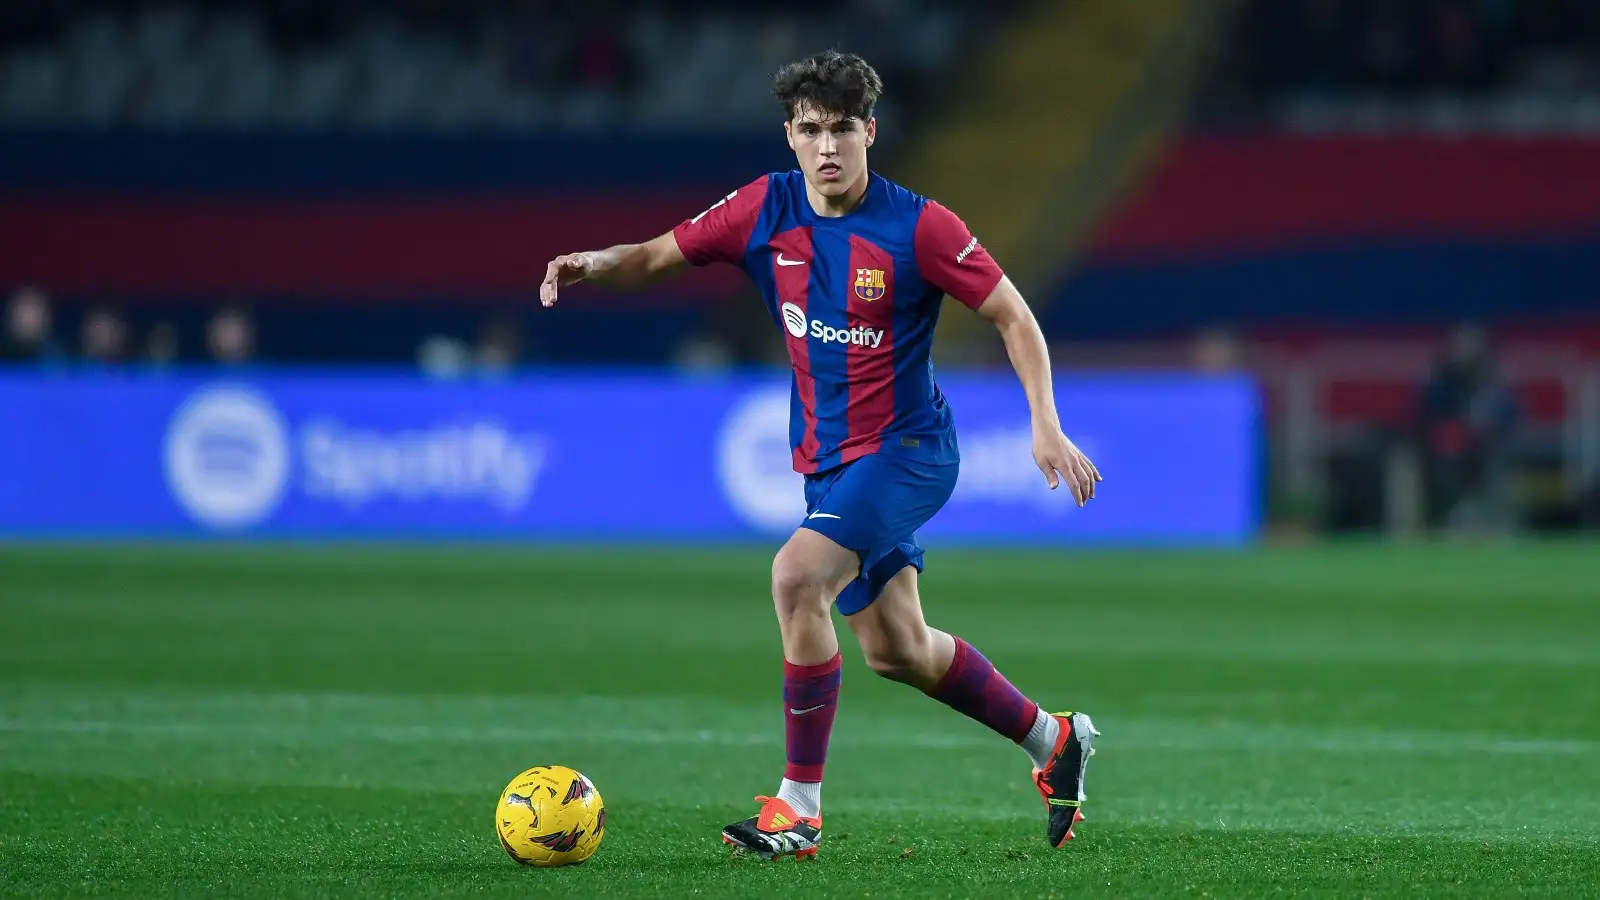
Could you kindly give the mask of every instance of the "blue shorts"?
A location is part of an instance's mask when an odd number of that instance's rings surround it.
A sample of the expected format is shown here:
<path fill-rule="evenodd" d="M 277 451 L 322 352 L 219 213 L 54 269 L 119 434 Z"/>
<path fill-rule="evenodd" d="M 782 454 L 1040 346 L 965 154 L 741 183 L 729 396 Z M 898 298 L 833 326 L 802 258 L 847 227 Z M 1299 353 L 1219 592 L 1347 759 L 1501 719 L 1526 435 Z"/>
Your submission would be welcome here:
<path fill-rule="evenodd" d="M 847 616 L 862 611 L 874 602 L 887 583 L 908 565 L 923 571 L 923 548 L 917 543 L 916 532 L 944 506 L 954 490 L 959 466 L 955 463 L 933 464 L 889 455 L 873 454 L 828 471 L 806 476 L 804 486 L 808 514 L 801 524 L 858 553 L 861 559 L 861 573 L 841 593 L 836 601 L 840 613 Z"/>

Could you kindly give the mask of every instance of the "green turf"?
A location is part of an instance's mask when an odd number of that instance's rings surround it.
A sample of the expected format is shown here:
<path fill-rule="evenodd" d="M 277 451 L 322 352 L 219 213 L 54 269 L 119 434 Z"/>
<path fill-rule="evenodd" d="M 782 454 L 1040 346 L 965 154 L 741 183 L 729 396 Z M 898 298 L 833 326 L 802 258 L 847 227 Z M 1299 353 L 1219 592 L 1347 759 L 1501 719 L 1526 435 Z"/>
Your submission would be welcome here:
<path fill-rule="evenodd" d="M 758 897 L 1375 897 L 1600 896 L 1600 545 L 1570 544 L 1479 549 L 1358 547 L 1213 555 L 934 553 L 923 591 L 931 621 L 968 638 L 1041 703 L 1090 710 L 1103 731 L 1079 838 L 1057 853 L 1043 844 L 1043 812 L 1018 749 L 906 688 L 876 681 L 847 646 L 844 693 L 828 767 L 826 845 L 814 864 L 729 859 L 716 832 L 774 786 L 782 761 L 778 650 L 766 589 L 767 558 L 756 551 L 626 552 L 372 548 L 0 548 L 0 894 L 17 896 Z M 493 800 L 521 768 L 553 761 L 589 773 L 608 802 L 608 836 L 592 862 L 566 871 L 521 870 L 502 854 L 492 831 Z"/>

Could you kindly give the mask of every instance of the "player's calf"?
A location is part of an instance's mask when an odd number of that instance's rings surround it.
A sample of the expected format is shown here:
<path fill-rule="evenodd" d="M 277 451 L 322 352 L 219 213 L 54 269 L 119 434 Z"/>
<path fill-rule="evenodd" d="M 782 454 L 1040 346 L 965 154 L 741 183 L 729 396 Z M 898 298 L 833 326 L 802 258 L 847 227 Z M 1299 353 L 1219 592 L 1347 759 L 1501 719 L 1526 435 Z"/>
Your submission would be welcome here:
<path fill-rule="evenodd" d="M 874 673 L 886 679 L 927 691 L 938 682 L 949 665 L 953 652 L 953 642 L 948 635 L 922 625 L 901 626 L 893 623 L 888 629 L 858 637 L 865 662 Z"/>
<path fill-rule="evenodd" d="M 982 654 L 966 642 L 926 626 L 916 589 L 916 571 L 908 567 L 891 580 L 876 603 L 848 619 L 869 665 L 878 675 L 911 685 L 1018 744 L 1032 760 L 1035 784 L 1045 801 L 1048 815 L 1047 838 L 1058 848 L 1073 836 L 1073 826 L 1082 819 L 1083 781 L 1095 733 L 1088 716 L 1081 713 L 1049 714 L 1018 691 Z"/>
<path fill-rule="evenodd" d="M 878 676 L 928 692 L 937 684 L 949 668 L 954 655 L 954 640 L 948 635 L 929 627 L 924 620 L 917 591 L 917 569 L 907 565 L 889 581 L 876 601 L 847 619 L 860 647 L 865 662 Z"/>

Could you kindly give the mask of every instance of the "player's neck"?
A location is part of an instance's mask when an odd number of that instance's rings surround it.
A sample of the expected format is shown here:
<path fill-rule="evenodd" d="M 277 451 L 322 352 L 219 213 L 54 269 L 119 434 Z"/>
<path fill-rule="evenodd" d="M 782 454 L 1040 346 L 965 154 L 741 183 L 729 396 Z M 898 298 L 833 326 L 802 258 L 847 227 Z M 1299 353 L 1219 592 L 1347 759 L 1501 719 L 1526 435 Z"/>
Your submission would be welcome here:
<path fill-rule="evenodd" d="M 864 171 L 858 181 L 843 194 L 831 197 L 822 194 L 808 181 L 806 185 L 806 193 L 809 204 L 817 215 L 826 218 L 842 217 L 853 211 L 862 203 L 870 183 L 870 172 Z"/>

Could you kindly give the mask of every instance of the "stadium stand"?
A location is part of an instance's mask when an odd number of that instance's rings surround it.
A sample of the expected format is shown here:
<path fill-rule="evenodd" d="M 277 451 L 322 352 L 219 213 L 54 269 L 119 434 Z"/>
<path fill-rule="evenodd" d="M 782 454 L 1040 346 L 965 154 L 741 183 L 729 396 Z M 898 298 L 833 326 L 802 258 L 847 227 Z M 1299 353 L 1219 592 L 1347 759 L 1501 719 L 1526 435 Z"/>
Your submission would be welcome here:
<path fill-rule="evenodd" d="M 0 45 L 6 48 L 0 118 L 28 124 L 101 128 L 125 125 L 165 128 L 286 129 L 591 130 L 624 126 L 673 129 L 737 129 L 771 121 L 771 107 L 763 86 L 773 63 L 854 37 L 873 48 L 875 61 L 897 89 L 886 100 L 886 115 L 917 97 L 918 88 L 946 77 L 959 57 L 1010 4 L 939 0 L 889 0 L 804 7 L 770 2 L 663 2 L 646 4 L 499 2 L 263 2 L 193 3 L 142 2 L 8 3 L 0 14 Z"/>
<path fill-rule="evenodd" d="M 1346 0 L 1299 0 L 1271 3 L 1245 3 L 1227 33 L 1228 49 L 1213 72 L 1196 110 L 1197 120 L 1212 128 L 1266 124 L 1301 132 L 1420 131 L 1451 133 L 1600 133 L 1600 6 L 1586 0 L 1400 0 L 1375 4 Z"/>
<path fill-rule="evenodd" d="M 125 333 L 124 357 L 181 362 L 216 358 L 217 310 L 248 324 L 254 357 L 268 362 L 405 364 L 477 354 L 501 364 L 760 364 L 774 361 L 770 326 L 737 277 L 708 272 L 639 297 L 588 292 L 553 316 L 533 311 L 531 284 L 549 255 L 663 230 L 756 173 L 790 166 L 765 87 L 772 68 L 803 52 L 834 45 L 869 55 L 890 82 L 875 166 L 957 207 L 1024 285 L 1064 366 L 1214 367 L 1220 358 L 1255 370 L 1271 401 L 1276 491 L 1291 499 L 1333 494 L 1334 471 L 1377 471 L 1412 423 L 1445 329 L 1469 319 L 1489 326 L 1521 414 L 1515 455 L 1557 485 L 1544 492 L 1574 498 L 1600 473 L 1600 167 L 1600 7 L 1577 0 L 1313 0 L 1107 4 L 890 0 L 805 8 L 768 2 L 521 3 L 22 1 L 0 8 L 0 284 L 51 298 L 56 361 L 69 360 L 87 337 Z M 1002 366 L 998 344 L 967 316 L 949 315 L 941 333 L 941 362 Z M 1350 521 L 1417 519 L 1395 505 L 1340 514 Z"/>
<path fill-rule="evenodd" d="M 39 284 L 58 299 L 64 329 L 93 305 L 122 309 L 138 330 L 169 322 L 181 336 L 179 358 L 202 358 L 204 321 L 222 303 L 247 304 L 260 319 L 263 356 L 291 362 L 406 361 L 426 336 L 447 333 L 469 341 L 485 316 L 521 321 L 525 361 L 659 363 L 709 333 L 768 352 L 748 322 L 725 324 L 724 302 L 738 287 L 726 274 L 689 279 L 647 296 L 607 298 L 535 321 L 527 315 L 535 268 L 575 242 L 609 243 L 669 226 L 758 173 L 791 165 L 767 88 L 773 69 L 798 55 L 832 45 L 868 52 L 892 86 L 879 110 L 891 155 L 923 102 L 960 74 L 965 59 L 1027 4 L 960 0 L 892 0 L 808 7 L 756 2 L 549 3 L 171 2 L 8 3 L 0 14 L 0 187 L 12 200 L 0 209 L 0 233 L 13 251 L 0 260 L 0 284 Z M 639 323 L 597 349 L 581 339 L 622 307 Z"/>
<path fill-rule="evenodd" d="M 1433 447 L 1421 422 L 1448 329 L 1477 321 L 1492 336 L 1490 369 L 1508 393 L 1516 421 L 1493 455 L 1501 513 L 1487 517 L 1497 530 L 1580 522 L 1600 483 L 1600 121 L 1600 7 L 1580 0 L 1402 0 L 1376 4 L 1337 0 L 1234 3 L 1189 104 L 1188 122 L 1097 224 L 1083 253 L 1041 313 L 1063 359 L 1090 366 L 1204 366 L 1205 335 L 1227 334 L 1229 364 L 1255 372 L 1269 400 L 1275 518 L 1306 509 L 1323 526 L 1409 531 L 1437 525 L 1427 500 Z"/>

